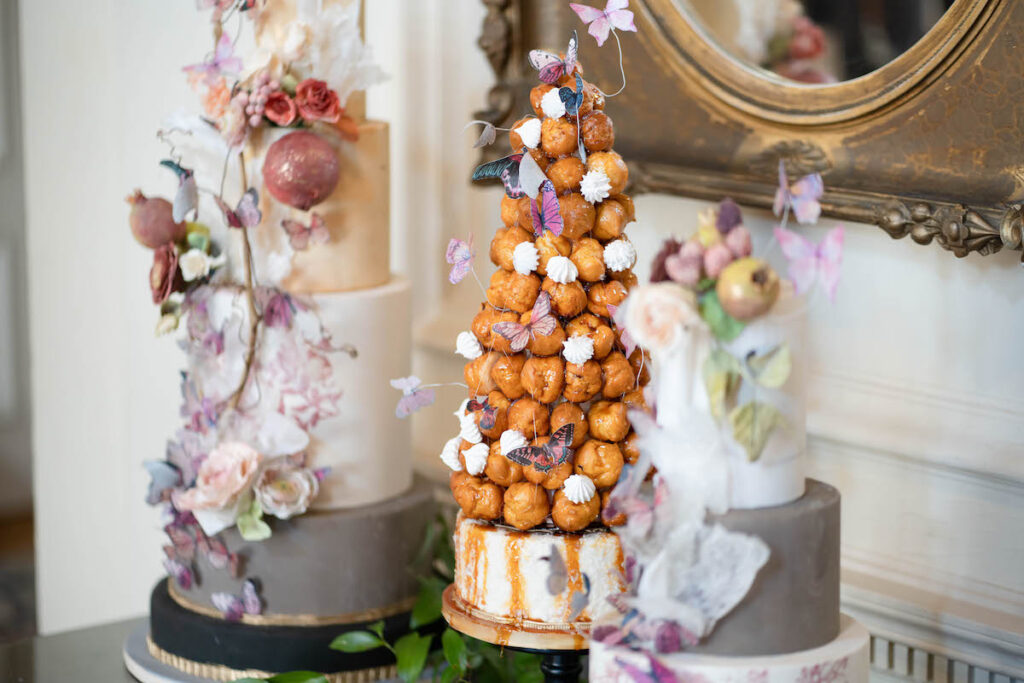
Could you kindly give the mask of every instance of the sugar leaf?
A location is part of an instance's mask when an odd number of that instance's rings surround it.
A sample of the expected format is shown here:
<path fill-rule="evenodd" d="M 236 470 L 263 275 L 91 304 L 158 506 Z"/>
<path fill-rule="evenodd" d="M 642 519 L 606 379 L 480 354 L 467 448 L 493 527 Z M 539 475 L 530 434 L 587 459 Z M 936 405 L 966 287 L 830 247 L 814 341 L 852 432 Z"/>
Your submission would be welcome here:
<path fill-rule="evenodd" d="M 792 365 L 791 353 L 788 344 L 784 343 L 760 355 L 753 355 L 748 357 L 746 362 L 756 381 L 762 386 L 773 389 L 783 386 L 790 376 Z"/>
<path fill-rule="evenodd" d="M 785 423 L 785 419 L 779 411 L 769 404 L 756 401 L 751 401 L 735 408 L 729 415 L 729 420 L 732 427 L 734 439 L 746 450 L 749 461 L 754 462 L 758 460 L 769 437 L 776 428 Z"/>
<path fill-rule="evenodd" d="M 237 518 L 236 523 L 239 532 L 243 539 L 254 542 L 265 540 L 272 535 L 271 529 L 267 523 L 263 521 L 263 511 L 258 501 L 254 498 L 248 509 Z"/>
<path fill-rule="evenodd" d="M 703 365 L 702 372 L 712 414 L 717 420 L 725 414 L 729 403 L 735 399 L 735 395 L 742 380 L 741 372 L 742 366 L 736 358 L 723 349 L 715 348 L 709 354 Z"/>
<path fill-rule="evenodd" d="M 722 307 L 716 291 L 712 290 L 701 297 L 699 307 L 700 315 L 705 321 L 716 338 L 726 342 L 734 339 L 745 329 L 745 324 L 729 315 Z"/>

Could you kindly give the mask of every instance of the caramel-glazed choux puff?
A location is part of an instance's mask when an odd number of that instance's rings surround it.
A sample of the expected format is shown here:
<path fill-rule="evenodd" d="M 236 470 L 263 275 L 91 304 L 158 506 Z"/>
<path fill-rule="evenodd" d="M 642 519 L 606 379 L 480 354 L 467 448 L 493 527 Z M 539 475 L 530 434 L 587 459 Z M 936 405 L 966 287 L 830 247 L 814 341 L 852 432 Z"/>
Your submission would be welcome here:
<path fill-rule="evenodd" d="M 516 400 L 522 397 L 526 392 L 521 380 L 522 370 L 527 358 L 524 353 L 506 356 L 502 354 L 491 368 L 491 377 L 500 392 L 510 400 Z"/>
<path fill-rule="evenodd" d="M 591 478 L 597 488 L 607 488 L 615 485 L 624 464 L 624 458 L 617 444 L 590 439 L 577 452 L 575 456 L 575 467 L 576 473 L 583 474 Z"/>
<path fill-rule="evenodd" d="M 637 286 L 638 282 L 638 278 L 630 269 L 610 273 L 612 279 L 616 281 L 621 282 L 628 292 Z"/>
<path fill-rule="evenodd" d="M 500 219 L 505 227 L 509 227 L 515 225 L 518 220 L 518 199 L 511 198 L 503 194 L 500 205 Z"/>
<path fill-rule="evenodd" d="M 475 359 L 466 363 L 464 370 L 464 378 L 471 397 L 483 394 L 487 394 L 496 389 L 496 385 L 491 377 L 491 370 L 501 356 L 499 352 L 487 352 Z"/>
<path fill-rule="evenodd" d="M 498 268 L 491 276 L 488 287 L 485 293 L 488 303 L 495 308 L 500 309 L 506 309 L 505 300 L 507 286 L 511 273 L 508 271 Z"/>
<path fill-rule="evenodd" d="M 549 433 L 550 419 L 550 412 L 547 406 L 532 398 L 524 397 L 514 402 L 508 410 L 508 428 L 519 431 L 529 440 Z"/>
<path fill-rule="evenodd" d="M 571 240 L 576 240 L 584 236 L 594 228 L 597 214 L 593 204 L 589 203 L 579 192 L 574 192 L 559 198 L 559 210 L 563 223 L 563 230 L 561 236 Z"/>
<path fill-rule="evenodd" d="M 517 153 L 524 145 L 520 136 L 516 131 L 522 124 L 536 117 L 531 116 L 527 116 L 521 118 L 514 123 L 512 125 L 509 132 L 509 141 L 511 149 Z"/>
<path fill-rule="evenodd" d="M 556 87 L 550 84 L 541 83 L 530 90 L 530 103 L 537 117 L 543 117 L 544 115 L 541 105 L 541 101 L 548 92 Z"/>
<path fill-rule="evenodd" d="M 635 206 L 632 198 L 628 195 L 620 193 L 612 196 L 609 198 L 619 203 L 624 209 L 626 213 L 627 223 L 635 221 Z"/>
<path fill-rule="evenodd" d="M 586 282 L 598 282 L 604 279 L 606 270 L 603 258 L 603 246 L 596 240 L 592 238 L 581 238 L 575 242 L 570 258 L 577 268 L 579 280 Z"/>
<path fill-rule="evenodd" d="M 549 356 L 561 354 L 562 349 L 562 345 L 566 338 L 565 332 L 561 324 L 556 322 L 555 327 L 551 334 L 547 335 L 534 334 L 530 337 L 526 348 L 535 356 Z M 525 325 L 529 323 L 532 317 L 532 311 L 522 315 L 520 320 L 521 324 Z"/>
<path fill-rule="evenodd" d="M 523 386 L 532 397 L 544 404 L 551 404 L 561 396 L 564 385 L 564 362 L 560 356 L 533 356 L 528 359 L 523 367 L 522 380 Z"/>
<path fill-rule="evenodd" d="M 491 446 L 484 473 L 490 480 L 501 486 L 506 487 L 523 480 L 523 469 L 521 465 L 510 460 L 500 452 L 500 443 L 495 441 Z"/>
<path fill-rule="evenodd" d="M 547 170 L 546 175 L 553 185 L 556 194 L 562 195 L 568 192 L 578 190 L 586 169 L 584 163 L 577 157 L 563 157 L 550 165 Z"/>
<path fill-rule="evenodd" d="M 590 438 L 614 443 L 623 440 L 629 432 L 630 426 L 625 405 L 617 401 L 601 401 L 594 403 L 590 408 L 588 416 Z"/>
<path fill-rule="evenodd" d="M 590 114 L 583 119 L 581 125 L 581 134 L 583 142 L 588 152 L 592 153 L 611 149 L 614 143 L 614 129 L 612 121 L 605 113 L 597 111 Z"/>
<path fill-rule="evenodd" d="M 636 387 L 636 379 L 631 365 L 623 353 L 616 351 L 607 356 L 601 363 L 604 380 L 602 390 L 603 397 L 607 399 L 618 398 Z"/>
<path fill-rule="evenodd" d="M 651 361 L 649 354 L 636 347 L 629 357 L 629 360 L 633 368 L 634 374 L 637 378 L 637 382 L 640 387 L 646 386 L 650 381 L 651 377 L 650 373 Z"/>
<path fill-rule="evenodd" d="M 587 293 L 579 282 L 575 281 L 564 284 L 557 283 L 546 276 L 542 284 L 542 289 L 549 293 L 553 310 L 559 317 L 574 317 L 583 311 L 588 305 Z"/>
<path fill-rule="evenodd" d="M 488 393 L 487 398 L 487 402 L 490 407 L 494 409 L 494 425 L 488 428 L 484 426 L 483 422 L 485 413 L 483 410 L 477 411 L 475 415 L 475 420 L 482 435 L 490 439 L 499 439 L 501 435 L 507 428 L 507 412 L 512 402 L 499 390 L 495 390 Z"/>
<path fill-rule="evenodd" d="M 606 199 L 598 204 L 596 208 L 596 217 L 592 233 L 595 238 L 605 242 L 611 241 L 621 237 L 625 228 L 629 221 L 626 208 L 618 201 L 613 199 Z"/>
<path fill-rule="evenodd" d="M 590 500 L 580 504 L 575 503 L 568 498 L 563 490 L 558 490 L 554 495 L 551 514 L 553 522 L 563 531 L 572 532 L 579 531 L 587 527 L 597 519 L 601 511 L 600 497 L 595 493 Z"/>
<path fill-rule="evenodd" d="M 501 516 L 503 503 L 503 489 L 495 484 L 477 477 L 467 476 L 453 490 L 454 497 L 466 517 L 474 519 L 493 520 Z"/>
<path fill-rule="evenodd" d="M 588 171 L 601 170 L 608 176 L 611 187 L 610 195 L 620 194 L 625 188 L 628 181 L 628 167 L 620 155 L 614 151 L 595 152 L 588 156 L 586 164 Z"/>
<path fill-rule="evenodd" d="M 606 320 L 588 312 L 577 316 L 566 325 L 565 333 L 567 337 L 578 336 L 587 336 L 593 341 L 594 351 L 593 358 L 600 361 L 606 357 L 614 347 L 616 336 L 610 325 Z"/>
<path fill-rule="evenodd" d="M 471 330 L 485 349 L 493 349 L 498 345 L 507 349 L 507 342 L 492 330 L 495 323 L 502 322 L 516 322 L 520 315 L 512 311 L 500 311 L 485 303 L 483 303 L 480 310 L 471 323 Z"/>
<path fill-rule="evenodd" d="M 540 290 L 541 280 L 537 275 L 532 273 L 524 275 L 514 271 L 504 271 L 500 270 L 496 272 L 506 272 L 507 276 L 504 281 L 504 290 L 502 298 L 504 302 L 504 307 L 521 314 L 532 309 Z M 494 282 L 493 277 L 491 283 L 493 287 Z"/>
<path fill-rule="evenodd" d="M 574 424 L 573 440 L 570 447 L 576 449 L 585 442 L 589 429 L 585 414 L 578 405 L 568 402 L 563 402 L 553 408 L 550 418 L 550 429 L 553 433 L 566 424 Z"/>
<path fill-rule="evenodd" d="M 620 281 L 613 280 L 605 282 L 600 282 L 592 284 L 589 291 L 587 308 L 591 313 L 610 319 L 611 315 L 606 306 L 610 305 L 619 306 L 625 299 L 628 293 L 626 288 Z"/>
<path fill-rule="evenodd" d="M 600 494 L 601 502 L 601 521 L 609 527 L 620 526 L 625 523 L 627 519 L 625 513 L 621 511 L 616 511 L 612 508 L 609 508 L 609 502 L 611 495 L 611 490 L 606 490 Z"/>
<path fill-rule="evenodd" d="M 563 395 L 567 401 L 578 403 L 589 401 L 600 393 L 602 385 L 602 373 L 600 365 L 597 361 L 591 359 L 582 364 L 567 363 L 565 367 L 565 384 Z"/>
<path fill-rule="evenodd" d="M 572 244 L 564 235 L 560 236 L 556 236 L 551 232 L 547 230 L 535 240 L 535 245 L 538 251 L 538 262 L 537 273 L 543 276 L 546 275 L 546 266 L 550 259 L 556 256 L 560 256 L 569 257 L 572 250 Z"/>
<path fill-rule="evenodd" d="M 505 492 L 503 514 L 506 523 L 520 530 L 526 530 L 541 524 L 547 516 L 550 510 L 548 494 L 541 486 L 523 481 L 511 485 Z"/>
<path fill-rule="evenodd" d="M 620 399 L 626 406 L 628 411 L 636 410 L 645 412 L 649 411 L 649 406 L 647 405 L 646 398 L 642 389 L 636 388 L 624 394 Z M 632 373 L 632 365 L 630 367 Z"/>
<path fill-rule="evenodd" d="M 515 200 L 516 212 L 516 222 L 518 226 L 533 235 L 533 227 L 531 205 L 531 199 L 524 194 Z"/>
<path fill-rule="evenodd" d="M 634 432 L 630 432 L 624 441 L 620 445 L 620 449 L 627 463 L 631 465 L 636 463 L 639 457 L 640 453 L 637 443 L 639 436 Z"/>
<path fill-rule="evenodd" d="M 548 157 L 557 158 L 572 154 L 577 148 L 577 125 L 565 117 L 556 119 L 548 118 L 543 121 L 541 131 L 541 148 Z"/>
<path fill-rule="evenodd" d="M 513 258 L 514 250 L 519 243 L 531 241 L 532 237 L 531 233 L 513 224 L 512 227 L 498 229 L 491 243 L 490 250 L 490 258 L 493 263 L 506 271 L 514 271 Z"/>

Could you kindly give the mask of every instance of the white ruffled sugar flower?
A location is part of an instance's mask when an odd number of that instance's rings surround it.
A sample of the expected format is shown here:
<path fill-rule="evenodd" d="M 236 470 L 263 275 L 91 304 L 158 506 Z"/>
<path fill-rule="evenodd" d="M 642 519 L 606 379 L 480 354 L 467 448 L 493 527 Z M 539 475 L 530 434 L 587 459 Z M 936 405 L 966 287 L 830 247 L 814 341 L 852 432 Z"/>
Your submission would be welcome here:
<path fill-rule="evenodd" d="M 587 172 L 582 178 L 580 188 L 581 193 L 586 200 L 593 204 L 600 202 L 609 196 L 611 188 L 610 180 L 606 173 L 600 169 L 595 169 Z"/>
<path fill-rule="evenodd" d="M 559 88 L 553 88 L 546 93 L 542 98 L 541 103 L 541 109 L 545 116 L 549 118 L 561 118 L 567 113 L 564 104 L 559 96 Z"/>
<path fill-rule="evenodd" d="M 499 444 L 501 454 L 506 456 L 512 451 L 527 446 L 528 442 L 524 434 L 517 430 L 510 429 L 503 432 L 500 438 Z"/>
<path fill-rule="evenodd" d="M 482 442 L 483 438 L 475 419 L 475 415 L 471 413 L 460 418 L 460 438 L 470 443 L 479 444 Z"/>
<path fill-rule="evenodd" d="M 576 266 L 568 257 L 562 256 L 556 256 L 549 259 L 546 268 L 548 276 L 555 282 L 562 284 L 567 284 L 577 280 L 578 274 L 578 270 Z"/>
<path fill-rule="evenodd" d="M 182 254 L 179 259 L 179 265 L 184 281 L 189 282 L 208 276 L 212 268 L 218 267 L 224 263 L 224 259 L 223 255 L 216 257 L 211 257 L 203 250 L 192 248 Z"/>
<path fill-rule="evenodd" d="M 584 335 L 575 335 L 563 341 L 563 356 L 567 362 L 578 365 L 581 365 L 592 358 L 594 354 L 594 343 L 591 337 Z"/>
<path fill-rule="evenodd" d="M 489 454 L 489 447 L 484 444 L 480 443 L 471 447 L 464 451 L 463 455 L 466 465 L 466 471 L 471 475 L 476 476 L 484 472 Z"/>
<path fill-rule="evenodd" d="M 628 240 L 618 239 L 607 244 L 604 249 L 604 262 L 608 269 L 614 272 L 622 271 L 631 267 L 635 264 L 637 255 L 634 247 Z"/>
<path fill-rule="evenodd" d="M 462 331 L 457 336 L 455 353 L 469 360 L 473 360 L 481 356 L 483 352 L 482 347 L 477 338 L 470 332 L 466 331 Z"/>
<path fill-rule="evenodd" d="M 440 455 L 441 461 L 454 472 L 459 472 L 464 469 L 459 459 L 459 447 L 461 443 L 461 437 L 454 437 L 446 442 Z"/>
<path fill-rule="evenodd" d="M 535 244 L 529 241 L 525 241 L 517 244 L 513 252 L 513 266 L 517 273 L 524 275 L 528 275 L 537 269 L 539 262 L 539 252 Z"/>
<path fill-rule="evenodd" d="M 525 146 L 531 149 L 536 149 L 540 143 L 541 129 L 542 125 L 540 119 L 534 118 L 530 118 L 513 130 L 520 138 Z"/>
<path fill-rule="evenodd" d="M 565 481 L 563 485 L 566 497 L 572 502 L 576 504 L 583 504 L 591 500 L 596 493 L 596 484 L 586 475 L 575 474 L 568 477 Z"/>

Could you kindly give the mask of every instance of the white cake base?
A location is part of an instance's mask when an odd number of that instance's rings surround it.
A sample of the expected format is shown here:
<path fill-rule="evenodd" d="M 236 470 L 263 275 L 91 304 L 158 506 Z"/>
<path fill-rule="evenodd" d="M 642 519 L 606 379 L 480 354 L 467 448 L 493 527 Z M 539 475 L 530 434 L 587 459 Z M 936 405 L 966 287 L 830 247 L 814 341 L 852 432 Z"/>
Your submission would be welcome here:
<path fill-rule="evenodd" d="M 408 279 L 396 278 L 384 286 L 348 292 L 311 295 L 320 319 L 336 345 L 347 344 L 356 348 L 358 356 L 352 360 L 340 354 L 333 362 L 334 384 L 342 389 L 337 415 L 324 420 L 311 430 L 309 451 L 314 467 L 330 467 L 331 471 L 321 484 L 321 491 L 312 506 L 317 509 L 350 508 L 380 502 L 408 490 L 412 483 L 411 422 L 396 417 L 394 410 L 402 394 L 390 386 L 389 379 L 409 376 L 411 360 L 411 289 Z"/>
<path fill-rule="evenodd" d="M 870 665 L 868 631 L 850 617 L 842 614 L 839 637 L 824 646 L 805 651 L 773 656 L 732 657 L 686 654 L 656 655 L 656 661 L 675 674 L 677 680 L 698 683 L 867 683 Z M 634 683 L 636 679 L 630 672 L 632 666 L 648 674 L 652 673 L 652 655 L 622 647 L 610 646 L 592 640 L 590 645 L 589 680 L 593 683 Z"/>

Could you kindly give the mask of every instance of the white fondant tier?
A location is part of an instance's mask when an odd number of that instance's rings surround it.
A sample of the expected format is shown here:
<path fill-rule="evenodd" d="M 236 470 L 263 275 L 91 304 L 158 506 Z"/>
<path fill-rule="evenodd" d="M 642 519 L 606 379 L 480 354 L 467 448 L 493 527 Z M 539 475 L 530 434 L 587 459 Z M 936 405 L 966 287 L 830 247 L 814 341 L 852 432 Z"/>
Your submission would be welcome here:
<path fill-rule="evenodd" d="M 411 291 L 408 279 L 396 278 L 384 286 L 350 292 L 311 295 L 320 319 L 335 344 L 351 344 L 359 354 L 355 359 L 339 358 L 333 363 L 334 383 L 343 390 L 336 416 L 323 420 L 311 430 L 309 451 L 314 467 L 331 467 L 312 506 L 319 509 L 334 509 L 368 505 L 401 494 L 412 484 L 411 434 L 409 421 L 396 418 L 395 409 L 399 396 L 387 379 L 407 376 L 410 371 L 411 345 Z"/>
<path fill-rule="evenodd" d="M 606 529 L 589 530 L 579 533 L 534 530 L 523 532 L 464 517 L 460 514 L 456 522 L 455 539 L 455 585 L 462 602 L 492 618 L 507 619 L 513 622 L 539 622 L 547 624 L 565 624 L 595 621 L 613 611 L 607 600 L 608 596 L 624 592 L 622 551 L 617 535 Z M 549 557 L 553 548 L 562 556 L 568 577 L 567 589 L 558 595 L 552 595 L 547 587 L 551 568 Z M 573 596 L 585 591 L 584 573 L 589 581 L 590 592 L 586 607 L 572 620 Z"/>
<path fill-rule="evenodd" d="M 592 639 L 589 652 L 589 680 L 593 683 L 632 683 L 639 679 L 633 674 L 638 670 L 651 676 L 651 680 L 670 680 L 667 675 L 659 675 L 657 667 L 661 666 L 674 674 L 676 680 L 706 683 L 867 683 L 869 675 L 869 635 L 866 629 L 848 616 L 842 615 L 839 636 L 822 647 L 782 655 L 745 657 L 699 655 L 684 653 L 665 655 L 656 655 L 619 646 L 610 646 Z"/>

